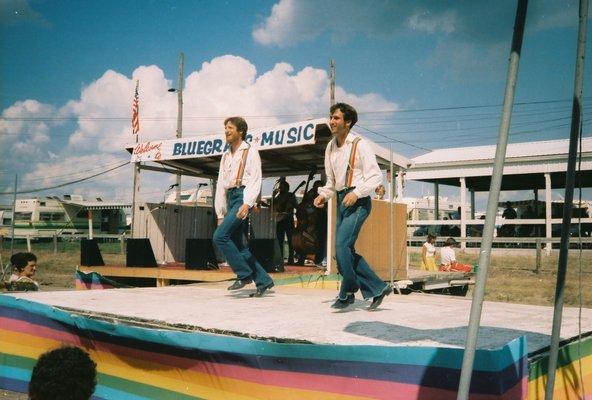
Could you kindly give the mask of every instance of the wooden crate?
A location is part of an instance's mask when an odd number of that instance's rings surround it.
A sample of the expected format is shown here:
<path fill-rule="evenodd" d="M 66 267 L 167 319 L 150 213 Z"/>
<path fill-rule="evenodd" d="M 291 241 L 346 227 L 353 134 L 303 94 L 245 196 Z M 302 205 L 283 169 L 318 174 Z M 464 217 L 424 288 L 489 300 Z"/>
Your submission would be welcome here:
<path fill-rule="evenodd" d="M 369 217 L 364 224 L 356 243 L 356 252 L 364 256 L 368 263 L 381 278 L 385 280 L 389 280 L 391 276 L 390 223 L 389 215 L 390 209 L 390 205 L 387 201 L 372 200 L 372 210 Z M 406 224 L 407 218 L 407 206 L 403 203 L 395 203 L 392 205 L 393 211 L 393 230 L 394 234 L 393 243 L 393 275 L 395 280 L 407 279 L 407 270 L 406 266 L 407 260 L 407 228 Z"/>

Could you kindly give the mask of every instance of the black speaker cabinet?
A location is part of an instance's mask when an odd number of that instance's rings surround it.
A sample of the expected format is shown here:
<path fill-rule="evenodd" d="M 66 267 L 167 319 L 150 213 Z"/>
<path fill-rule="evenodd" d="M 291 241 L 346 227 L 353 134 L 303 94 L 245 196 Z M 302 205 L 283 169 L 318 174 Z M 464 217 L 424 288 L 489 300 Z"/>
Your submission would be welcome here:
<path fill-rule="evenodd" d="M 81 259 L 80 264 L 83 266 L 105 266 L 97 241 L 95 239 L 91 239 L 81 238 Z"/>
<path fill-rule="evenodd" d="M 213 245 L 212 239 L 197 239 L 189 238 L 191 239 L 186 239 L 185 264 L 186 269 L 197 270 L 205 270 L 218 269 L 218 265 Z"/>
<path fill-rule="evenodd" d="M 135 239 L 127 239 L 126 244 L 126 267 L 157 267 L 157 264 L 149 239 L 145 238 L 139 238 Z"/>
<path fill-rule="evenodd" d="M 284 272 L 284 265 L 277 239 L 251 239 L 249 246 L 251 252 L 267 272 Z"/>

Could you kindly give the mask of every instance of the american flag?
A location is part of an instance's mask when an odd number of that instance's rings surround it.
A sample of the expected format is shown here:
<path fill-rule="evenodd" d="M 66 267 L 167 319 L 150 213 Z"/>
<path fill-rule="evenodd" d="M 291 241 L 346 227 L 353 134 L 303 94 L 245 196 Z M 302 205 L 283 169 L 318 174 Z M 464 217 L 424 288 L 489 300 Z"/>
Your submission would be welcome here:
<path fill-rule="evenodd" d="M 136 81 L 136 85 L 133 103 L 132 108 L 132 133 L 137 135 L 140 129 L 139 118 L 139 81 L 140 80 Z"/>

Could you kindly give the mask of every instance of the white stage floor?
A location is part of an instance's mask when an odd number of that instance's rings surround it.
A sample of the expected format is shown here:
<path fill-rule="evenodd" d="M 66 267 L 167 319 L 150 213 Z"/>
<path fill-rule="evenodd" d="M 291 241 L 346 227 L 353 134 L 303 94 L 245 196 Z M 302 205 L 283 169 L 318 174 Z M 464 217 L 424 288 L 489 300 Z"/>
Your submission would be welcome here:
<path fill-rule="evenodd" d="M 365 309 L 369 303 L 358 299 L 347 311 L 337 311 L 330 308 L 337 291 L 280 287 L 276 287 L 263 298 L 249 298 L 248 294 L 254 291 L 253 285 L 237 292 L 226 291 L 229 282 L 168 287 L 77 291 L 35 292 L 8 295 L 58 307 L 78 310 L 84 313 L 115 315 L 124 320 L 131 319 L 149 320 L 156 323 L 177 324 L 228 334 L 236 333 L 260 338 L 302 341 L 319 344 L 401 346 L 464 347 L 471 303 L 470 299 L 450 296 L 419 294 L 388 296 L 377 311 L 369 312 Z M 522 335 L 527 335 L 528 353 L 549 345 L 553 314 L 552 307 L 535 306 L 493 302 L 484 302 L 478 346 L 483 349 L 497 348 Z M 568 338 L 578 335 L 578 308 L 564 308 L 561 338 Z M 592 309 L 582 309 L 582 333 L 592 331 Z"/>

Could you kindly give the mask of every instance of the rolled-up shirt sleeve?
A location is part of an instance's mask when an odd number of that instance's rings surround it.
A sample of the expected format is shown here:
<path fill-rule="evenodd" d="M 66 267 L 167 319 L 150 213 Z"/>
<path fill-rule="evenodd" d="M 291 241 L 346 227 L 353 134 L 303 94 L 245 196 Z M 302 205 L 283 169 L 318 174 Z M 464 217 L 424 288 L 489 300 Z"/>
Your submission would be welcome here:
<path fill-rule="evenodd" d="M 261 190 L 262 174 L 261 165 L 261 161 L 258 150 L 251 147 L 247 159 L 247 164 L 245 169 L 245 173 L 243 177 L 243 183 L 245 187 L 243 194 L 243 203 L 249 205 L 249 207 L 253 207 L 256 203 Z"/>
<path fill-rule="evenodd" d="M 216 184 L 216 189 L 214 205 L 216 214 L 219 219 L 224 218 L 227 212 L 227 208 L 226 191 L 224 187 L 224 175 L 223 170 L 224 154 L 221 160 L 217 181 Z"/>
<path fill-rule="evenodd" d="M 331 148 L 333 141 L 330 141 L 327 146 L 325 152 L 324 164 L 326 177 L 326 184 L 322 187 L 318 187 L 318 193 L 322 196 L 327 200 L 331 198 L 335 195 L 335 178 L 333 169 L 331 165 L 331 161 L 330 157 L 331 153 Z"/>
<path fill-rule="evenodd" d="M 360 158 L 363 177 L 363 182 L 359 185 L 357 185 L 353 192 L 360 198 L 372 195 L 374 194 L 375 190 L 382 182 L 382 175 L 376 159 L 376 155 L 369 144 L 363 140 L 358 143 L 358 150 Z"/>

